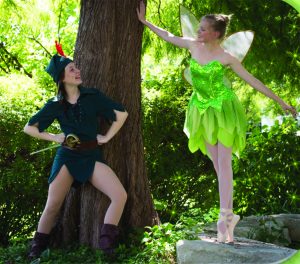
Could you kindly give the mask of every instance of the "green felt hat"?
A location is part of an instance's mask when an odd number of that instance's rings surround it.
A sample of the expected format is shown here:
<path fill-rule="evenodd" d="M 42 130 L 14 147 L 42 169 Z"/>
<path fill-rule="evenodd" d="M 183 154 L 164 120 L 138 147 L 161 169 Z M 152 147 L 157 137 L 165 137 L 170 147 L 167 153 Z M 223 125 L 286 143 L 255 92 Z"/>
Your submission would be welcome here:
<path fill-rule="evenodd" d="M 65 68 L 69 63 L 74 62 L 70 59 L 62 56 L 60 56 L 56 54 L 51 59 L 49 64 L 46 69 L 46 72 L 52 77 L 56 84 L 59 80 L 62 72 L 63 72 Z"/>

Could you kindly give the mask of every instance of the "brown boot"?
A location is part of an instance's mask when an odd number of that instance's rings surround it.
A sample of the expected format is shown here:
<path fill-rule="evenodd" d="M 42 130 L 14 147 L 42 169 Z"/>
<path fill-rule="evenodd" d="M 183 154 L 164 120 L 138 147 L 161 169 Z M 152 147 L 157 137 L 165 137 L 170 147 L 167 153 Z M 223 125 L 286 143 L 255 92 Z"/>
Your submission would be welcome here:
<path fill-rule="evenodd" d="M 28 257 L 31 260 L 39 257 L 43 251 L 47 249 L 49 242 L 50 235 L 48 234 L 47 234 L 36 232 L 33 239 Z"/>
<path fill-rule="evenodd" d="M 103 224 L 100 235 L 100 241 L 99 245 L 101 250 L 106 254 L 109 255 L 113 255 L 115 249 L 117 245 L 117 241 L 119 233 L 119 229 L 118 226 L 110 224 Z"/>

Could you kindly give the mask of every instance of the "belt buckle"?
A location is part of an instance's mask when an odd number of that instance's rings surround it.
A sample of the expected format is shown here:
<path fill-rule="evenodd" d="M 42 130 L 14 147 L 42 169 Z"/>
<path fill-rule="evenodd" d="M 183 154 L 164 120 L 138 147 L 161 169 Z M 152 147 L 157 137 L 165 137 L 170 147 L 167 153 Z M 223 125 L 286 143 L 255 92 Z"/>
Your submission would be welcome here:
<path fill-rule="evenodd" d="M 66 136 L 65 143 L 66 145 L 71 148 L 75 149 L 79 147 L 80 145 L 80 140 L 77 135 L 73 134 L 69 134 Z"/>

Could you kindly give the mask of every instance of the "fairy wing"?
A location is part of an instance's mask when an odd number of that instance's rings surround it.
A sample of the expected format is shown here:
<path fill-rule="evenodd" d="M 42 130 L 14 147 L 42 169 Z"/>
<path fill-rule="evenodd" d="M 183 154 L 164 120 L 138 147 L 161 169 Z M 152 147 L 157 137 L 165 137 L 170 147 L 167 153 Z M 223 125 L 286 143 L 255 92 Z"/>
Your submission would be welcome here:
<path fill-rule="evenodd" d="M 299 14 L 300 12 L 300 1 L 298 0 L 282 0 L 287 3 L 293 7 L 298 11 Z"/>
<path fill-rule="evenodd" d="M 253 41 L 254 36 L 254 32 L 250 31 L 242 31 L 234 33 L 225 39 L 221 44 L 221 46 L 240 61 L 242 61 L 246 55 Z M 224 79 L 224 83 L 229 87 L 231 87 L 231 83 L 225 74 Z"/>
<path fill-rule="evenodd" d="M 241 31 L 235 33 L 231 35 L 222 42 L 221 46 L 240 61 L 242 61 L 246 55 L 252 43 L 254 36 L 254 32 L 250 31 Z"/>
<path fill-rule="evenodd" d="M 183 37 L 196 38 L 197 36 L 197 31 L 199 27 L 199 22 L 197 18 L 192 14 L 190 10 L 181 5 L 180 6 L 180 14 L 181 28 Z"/>
<path fill-rule="evenodd" d="M 251 31 L 241 31 L 231 35 L 222 42 L 222 47 L 225 49 L 239 60 L 242 61 L 246 55 L 252 43 L 255 34 Z M 180 14 L 181 28 L 183 37 L 196 38 L 198 29 L 200 24 L 197 18 L 192 14 L 190 10 L 181 5 L 180 6 Z M 191 85 L 192 83 L 190 71 L 188 66 L 184 71 L 184 77 Z"/>
<path fill-rule="evenodd" d="M 197 36 L 197 31 L 199 27 L 199 23 L 200 24 L 197 18 L 192 14 L 190 10 L 181 5 L 180 6 L 180 18 L 182 35 L 183 37 L 196 38 Z M 191 76 L 190 71 L 188 66 L 184 71 L 184 76 L 187 81 L 191 84 L 192 84 Z"/>
<path fill-rule="evenodd" d="M 189 66 L 188 68 L 187 66 L 184 70 L 183 74 L 185 79 L 186 79 L 186 81 L 190 83 L 192 86 L 192 80 L 190 70 Z"/>

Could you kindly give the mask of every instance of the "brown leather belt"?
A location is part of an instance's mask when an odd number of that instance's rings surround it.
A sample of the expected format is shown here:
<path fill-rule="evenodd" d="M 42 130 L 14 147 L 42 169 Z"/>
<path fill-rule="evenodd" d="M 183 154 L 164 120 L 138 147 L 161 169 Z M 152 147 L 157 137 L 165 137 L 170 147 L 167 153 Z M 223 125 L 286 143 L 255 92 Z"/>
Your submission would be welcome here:
<path fill-rule="evenodd" d="M 83 151 L 90 150 L 94 149 L 98 147 L 98 143 L 97 140 L 93 140 L 89 141 L 81 141 L 73 147 L 68 146 L 66 142 L 63 142 L 62 145 L 65 148 L 72 150 L 79 151 Z"/>

